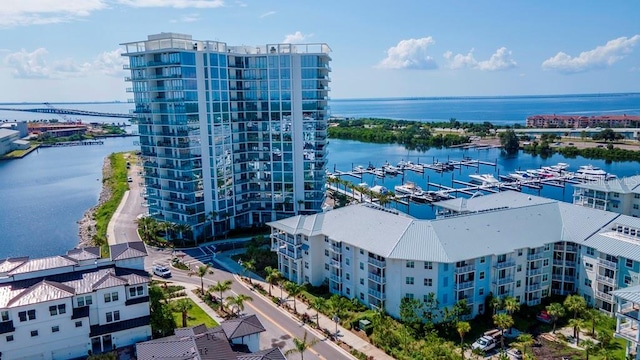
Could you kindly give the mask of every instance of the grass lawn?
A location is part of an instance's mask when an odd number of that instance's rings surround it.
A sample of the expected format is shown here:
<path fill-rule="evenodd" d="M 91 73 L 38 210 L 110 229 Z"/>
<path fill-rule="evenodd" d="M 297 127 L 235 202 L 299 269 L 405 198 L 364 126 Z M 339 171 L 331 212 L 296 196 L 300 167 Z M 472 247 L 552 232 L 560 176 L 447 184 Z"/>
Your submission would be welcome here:
<path fill-rule="evenodd" d="M 188 312 L 187 327 L 199 325 L 204 323 L 208 328 L 216 327 L 218 324 L 215 320 L 208 315 L 197 305 L 190 299 L 186 299 L 192 304 L 192 308 Z M 180 312 L 173 312 L 173 316 L 175 320 L 178 327 L 182 327 L 182 316 Z"/>

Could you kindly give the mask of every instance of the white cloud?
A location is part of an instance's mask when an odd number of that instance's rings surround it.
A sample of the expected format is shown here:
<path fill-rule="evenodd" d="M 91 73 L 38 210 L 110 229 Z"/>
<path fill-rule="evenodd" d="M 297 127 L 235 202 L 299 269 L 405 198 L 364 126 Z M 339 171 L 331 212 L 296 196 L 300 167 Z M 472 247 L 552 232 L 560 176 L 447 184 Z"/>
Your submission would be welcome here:
<path fill-rule="evenodd" d="M 107 6 L 106 0 L 22 0 L 10 2 L 11 4 L 4 4 L 0 8 L 0 27 L 11 27 L 38 24 L 44 24 L 66 22 L 89 16 L 94 11 L 105 9 Z"/>
<path fill-rule="evenodd" d="M 184 15 L 177 19 L 174 19 L 170 20 L 170 23 L 186 23 L 195 22 L 200 20 L 199 14 L 194 13 L 192 14 L 188 14 Z"/>
<path fill-rule="evenodd" d="M 52 62 L 47 61 L 48 51 L 44 48 L 39 48 L 30 53 L 24 49 L 7 55 L 4 57 L 4 65 L 12 70 L 12 75 L 16 78 L 24 78 L 31 79 L 35 78 L 48 79 L 61 79 L 75 77 L 82 77 L 92 74 L 98 73 L 110 76 L 123 76 L 125 73 L 122 66 L 127 62 L 121 55 L 123 51 L 120 48 L 110 52 L 104 52 L 100 54 L 91 62 L 87 62 L 79 64 L 72 59 L 56 60 Z"/>
<path fill-rule="evenodd" d="M 491 56 L 489 60 L 482 61 L 478 62 L 477 68 L 481 70 L 492 71 L 508 70 L 517 66 L 517 63 L 511 58 L 512 52 L 505 47 L 501 47 Z"/>
<path fill-rule="evenodd" d="M 142 8 L 156 7 L 185 8 L 216 8 L 224 6 L 224 0 L 117 0 L 118 3 L 126 6 Z"/>
<path fill-rule="evenodd" d="M 304 34 L 299 31 L 294 32 L 296 33 L 286 35 L 283 41 L 283 43 L 299 43 L 303 41 L 308 38 L 313 36 L 313 34 Z"/>
<path fill-rule="evenodd" d="M 269 11 L 265 13 L 264 13 L 259 16 L 259 18 L 263 18 L 276 14 L 276 11 Z"/>
<path fill-rule="evenodd" d="M 438 67 L 435 61 L 427 52 L 429 46 L 435 44 L 435 42 L 431 36 L 425 38 L 401 40 L 396 46 L 392 47 L 387 50 L 387 57 L 380 62 L 377 67 L 389 69 L 434 69 Z"/>
<path fill-rule="evenodd" d="M 246 7 L 248 6 L 245 2 L 241 1 L 236 1 L 235 3 L 240 7 Z"/>
<path fill-rule="evenodd" d="M 488 60 L 480 61 L 476 60 L 473 54 L 474 49 L 471 49 L 466 55 L 460 54 L 453 55 L 451 51 L 444 52 L 443 56 L 448 62 L 448 67 L 453 70 L 467 68 L 488 71 L 495 71 L 511 69 L 517 66 L 517 64 L 511 57 L 512 52 L 505 47 L 500 47 Z"/>
<path fill-rule="evenodd" d="M 605 44 L 588 51 L 582 52 L 577 56 L 573 57 L 563 52 L 559 52 L 554 56 L 546 60 L 542 64 L 542 68 L 546 70 L 554 70 L 563 73 L 577 73 L 591 70 L 604 68 L 612 65 L 632 52 L 634 47 L 640 40 L 640 35 L 634 35 L 632 38 L 622 37 L 609 41 Z"/>

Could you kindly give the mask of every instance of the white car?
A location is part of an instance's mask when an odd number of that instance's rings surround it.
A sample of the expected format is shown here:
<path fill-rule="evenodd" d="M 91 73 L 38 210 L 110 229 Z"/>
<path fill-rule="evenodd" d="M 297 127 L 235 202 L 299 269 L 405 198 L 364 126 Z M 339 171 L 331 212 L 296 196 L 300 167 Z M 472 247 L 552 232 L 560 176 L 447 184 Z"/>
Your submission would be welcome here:
<path fill-rule="evenodd" d="M 496 339 L 492 337 L 488 336 L 483 336 L 478 339 L 472 344 L 472 350 L 478 349 L 484 352 L 491 350 L 496 347 L 497 343 Z"/>
<path fill-rule="evenodd" d="M 171 272 L 169 268 L 167 266 L 163 265 L 154 265 L 153 267 L 153 271 L 154 275 L 156 275 L 165 278 L 171 277 Z"/>

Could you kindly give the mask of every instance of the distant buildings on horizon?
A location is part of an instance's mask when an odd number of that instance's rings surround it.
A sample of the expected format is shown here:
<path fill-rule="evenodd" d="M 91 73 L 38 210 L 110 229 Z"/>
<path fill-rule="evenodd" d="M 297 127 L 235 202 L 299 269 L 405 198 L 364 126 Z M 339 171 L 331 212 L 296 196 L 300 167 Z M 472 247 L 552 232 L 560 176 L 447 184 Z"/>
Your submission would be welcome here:
<path fill-rule="evenodd" d="M 620 127 L 627 128 L 636 127 L 640 126 L 640 116 L 630 115 L 596 115 L 592 116 L 570 115 L 554 115 L 536 115 L 527 117 L 526 122 L 526 127 L 539 128 L 593 128 L 597 127 L 620 128 Z"/>

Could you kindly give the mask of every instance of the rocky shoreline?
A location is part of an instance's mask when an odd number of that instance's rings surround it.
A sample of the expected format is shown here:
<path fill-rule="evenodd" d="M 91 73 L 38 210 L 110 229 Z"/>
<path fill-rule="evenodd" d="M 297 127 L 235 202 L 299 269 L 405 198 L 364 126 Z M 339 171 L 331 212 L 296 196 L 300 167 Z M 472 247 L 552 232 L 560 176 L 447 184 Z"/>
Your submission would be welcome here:
<path fill-rule="evenodd" d="M 110 158 L 107 156 L 104 161 L 102 169 L 102 173 L 103 185 L 99 197 L 97 205 L 93 206 L 85 212 L 82 218 L 78 221 L 79 233 L 78 232 L 79 240 L 78 247 L 94 246 L 93 238 L 96 234 L 96 228 L 95 213 L 100 206 L 110 199 L 112 195 L 112 191 L 104 180 L 110 177 L 112 170 Z"/>

